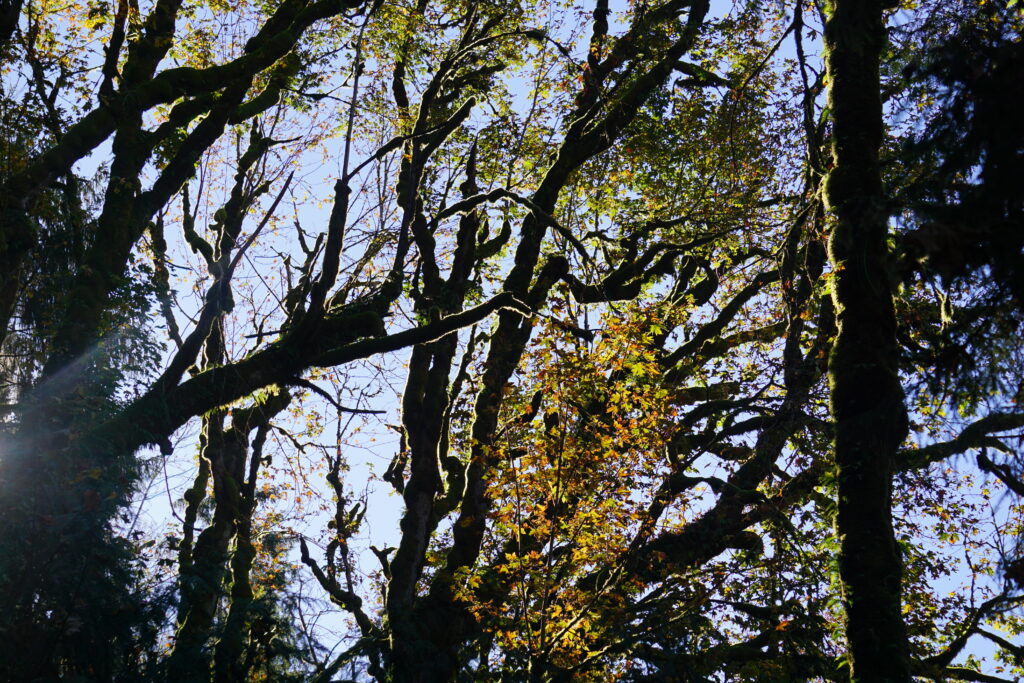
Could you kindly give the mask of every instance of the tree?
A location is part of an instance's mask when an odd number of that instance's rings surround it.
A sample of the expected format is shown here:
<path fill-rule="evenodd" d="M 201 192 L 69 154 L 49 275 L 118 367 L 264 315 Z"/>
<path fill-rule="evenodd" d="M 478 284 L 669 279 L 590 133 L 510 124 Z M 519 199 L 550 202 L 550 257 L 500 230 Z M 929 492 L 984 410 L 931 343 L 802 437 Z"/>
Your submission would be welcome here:
<path fill-rule="evenodd" d="M 906 637 L 901 611 L 901 562 L 891 522 L 891 482 L 893 462 L 908 430 L 904 396 L 899 375 L 895 312 L 885 265 L 887 228 L 879 156 L 884 131 L 878 66 L 884 38 L 882 3 L 838 3 L 832 4 L 824 35 L 829 80 L 829 104 L 832 115 L 832 167 L 824 182 L 824 198 L 837 220 L 829 239 L 837 333 L 828 364 L 832 414 L 834 419 L 838 494 L 836 528 L 841 544 L 838 558 L 850 651 L 852 681 L 907 681 L 909 677 Z"/>
<path fill-rule="evenodd" d="M 1022 507 L 995 487 L 1019 487 L 1009 444 L 1022 433 L 1013 327 L 1020 311 L 993 293 L 1014 287 L 1020 248 L 1000 227 L 1016 220 L 1013 127 L 990 127 L 1000 107 L 987 92 L 1012 78 L 1018 44 L 998 9 L 958 8 L 992 39 L 980 60 L 1003 65 L 988 77 L 963 77 L 943 66 L 963 48 L 936 37 L 938 3 L 905 9 L 836 0 L 826 10 L 738 1 L 727 13 L 693 0 L 587 5 L 309 0 L 226 6 L 160 1 L 74 8 L 32 3 L 2 8 L 5 64 L 0 316 L 6 403 L 0 476 L 3 675 L 14 680 L 811 680 L 1005 680 L 968 657 L 979 637 L 996 644 L 1008 676 L 1021 673 L 1014 553 Z M 937 223 L 974 245 L 958 264 L 930 238 Z M 963 348 L 998 359 L 986 384 L 966 370 Z M 919 105 L 946 127 L 901 126 L 900 112 Z M 402 502 L 395 530 L 381 531 L 387 485 Z M 978 235 L 949 217 L 984 210 L 987 223 Z M 393 450 L 369 477 L 356 448 L 380 458 L 381 443 Z M 980 469 L 955 467 L 958 455 L 977 449 Z M 941 140 L 959 139 L 964 156 L 943 156 Z M 963 579 L 973 590 L 946 596 L 946 585 Z M 994 318 L 1001 335 L 985 340 L 982 324 Z M 972 294 L 985 293 L 985 307 L 960 306 Z"/>

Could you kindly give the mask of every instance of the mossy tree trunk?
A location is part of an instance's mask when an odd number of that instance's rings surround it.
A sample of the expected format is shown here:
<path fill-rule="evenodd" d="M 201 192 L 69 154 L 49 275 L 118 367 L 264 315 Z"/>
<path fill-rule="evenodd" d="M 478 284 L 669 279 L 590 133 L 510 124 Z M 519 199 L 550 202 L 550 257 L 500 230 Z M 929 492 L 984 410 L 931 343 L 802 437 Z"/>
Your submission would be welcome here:
<path fill-rule="evenodd" d="M 892 475 L 894 458 L 907 432 L 907 417 L 899 375 L 894 304 L 887 269 L 887 214 L 878 157 L 883 135 L 879 63 L 885 39 L 882 3 L 877 0 L 832 0 L 824 40 L 829 82 L 829 105 L 833 119 L 833 167 L 825 183 L 825 198 L 835 218 L 828 249 L 834 273 L 833 294 L 838 330 L 830 360 L 829 373 L 835 440 L 838 492 L 836 531 L 840 542 L 839 565 L 852 681 L 910 681 L 907 639 L 901 615 L 901 560 L 892 525 Z"/>

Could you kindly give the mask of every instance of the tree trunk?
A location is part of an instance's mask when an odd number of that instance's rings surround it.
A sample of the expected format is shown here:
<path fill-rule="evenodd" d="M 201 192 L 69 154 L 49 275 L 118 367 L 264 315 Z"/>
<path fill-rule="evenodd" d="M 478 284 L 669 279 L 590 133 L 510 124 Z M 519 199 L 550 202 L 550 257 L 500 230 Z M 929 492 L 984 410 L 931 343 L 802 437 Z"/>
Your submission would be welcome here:
<path fill-rule="evenodd" d="M 894 536 L 891 512 L 891 482 L 894 457 L 907 433 L 907 416 L 898 372 L 895 312 L 887 268 L 887 216 L 880 173 L 879 152 L 883 137 L 879 65 L 885 34 L 880 0 L 832 0 L 824 40 L 829 82 L 829 104 L 833 118 L 833 167 L 826 180 L 825 198 L 836 219 L 828 247 L 834 273 L 833 297 L 839 329 L 830 360 L 831 407 L 835 425 L 838 502 L 836 530 L 840 542 L 839 568 L 853 681 L 910 681 L 907 639 L 901 615 L 901 560 Z"/>

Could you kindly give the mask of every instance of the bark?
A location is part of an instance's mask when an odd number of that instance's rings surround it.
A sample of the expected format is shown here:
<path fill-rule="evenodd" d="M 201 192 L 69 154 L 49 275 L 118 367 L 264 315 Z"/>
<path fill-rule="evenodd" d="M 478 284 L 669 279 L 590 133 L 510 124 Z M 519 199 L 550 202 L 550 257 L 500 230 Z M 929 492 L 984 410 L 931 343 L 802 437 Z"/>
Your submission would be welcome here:
<path fill-rule="evenodd" d="M 229 506 L 220 502 L 230 497 L 228 489 L 237 485 L 226 471 L 239 456 L 237 444 L 229 442 L 223 426 L 225 412 L 218 411 L 204 419 L 204 447 L 200 457 L 207 462 L 214 479 L 215 495 L 218 501 L 212 524 L 200 533 L 187 565 L 180 565 L 180 585 L 181 599 L 178 610 L 178 627 L 174 648 L 168 659 L 168 669 L 171 680 L 190 680 L 197 681 L 208 679 L 211 665 L 210 655 L 206 646 L 222 594 L 228 545 L 234 530 L 234 515 Z"/>
<path fill-rule="evenodd" d="M 422 563 L 431 523 L 426 503 L 440 487 L 436 457 L 422 460 L 415 488 L 411 479 L 405 496 L 419 507 L 403 521 L 403 535 L 412 532 L 415 538 L 403 542 L 413 552 L 397 554 L 391 569 L 405 590 L 405 595 L 389 594 L 389 625 L 392 630 L 391 676 L 398 681 L 451 681 L 457 673 L 459 647 L 471 636 L 476 621 L 452 594 L 451 578 L 456 571 L 477 562 L 486 529 L 490 504 L 485 477 L 501 453 L 494 445 L 505 389 L 519 364 L 533 330 L 533 320 L 503 310 L 493 333 L 476 402 L 471 433 L 473 442 L 453 530 L 453 540 L 443 568 L 436 573 L 427 595 L 415 599 L 410 592 Z M 679 58 L 693 45 L 709 5 L 700 1 L 690 8 L 684 34 L 664 51 L 661 58 L 642 72 L 612 102 L 600 103 L 600 83 L 620 63 L 636 56 L 632 48 L 659 22 L 682 9 L 683 3 L 669 3 L 659 10 L 638 18 L 625 37 L 617 41 L 606 60 L 598 60 L 595 52 L 588 62 L 590 76 L 578 98 L 562 146 L 529 202 L 530 212 L 523 221 L 511 269 L 503 289 L 535 311 L 542 307 L 552 286 L 567 275 L 568 261 L 561 255 L 542 261 L 541 250 L 559 195 L 571 176 L 583 163 L 611 147 L 636 115 L 648 96 L 668 77 Z M 593 42 L 601 43 L 608 26 L 601 6 L 595 12 Z M 411 226 L 421 253 L 433 253 L 428 233 Z M 436 277 L 430 264 L 424 267 L 424 279 Z"/>
<path fill-rule="evenodd" d="M 892 474 L 895 456 L 909 428 L 898 371 L 895 311 L 887 269 L 887 218 L 879 162 L 883 131 L 879 62 L 886 35 L 879 0 L 834 0 L 826 26 L 825 43 L 829 85 L 828 99 L 833 118 L 833 167 L 825 182 L 825 199 L 836 220 L 829 240 L 829 254 L 834 274 L 832 293 L 838 329 L 829 364 L 832 415 L 834 419 L 838 506 L 835 524 L 840 546 L 838 561 L 846 623 L 852 681 L 910 681 L 906 630 L 901 615 L 901 560 L 892 525 Z"/>
<path fill-rule="evenodd" d="M 15 305 L 19 277 L 35 236 L 25 214 L 33 199 L 56 178 L 68 173 L 74 164 L 117 132 L 124 154 L 115 151 L 114 164 L 120 164 L 124 173 L 111 173 L 112 202 L 105 206 L 103 222 L 113 225 L 97 231 L 103 242 L 91 249 L 82 274 L 75 286 L 78 304 L 60 325 L 55 355 L 46 363 L 48 376 L 66 367 L 96 337 L 97 322 L 113 289 L 122 281 L 129 252 L 148 222 L 193 172 L 194 164 L 227 123 L 234 124 L 258 114 L 276 102 L 284 72 L 296 65 L 286 57 L 308 28 L 317 21 L 360 6 L 361 1 L 284 2 L 247 43 L 245 54 L 229 62 L 204 69 L 181 67 L 155 71 L 172 44 L 180 0 L 159 1 L 145 20 L 142 38 L 130 45 L 122 72 L 122 86 L 114 93 L 105 82 L 99 105 L 66 129 L 60 139 L 2 185 L 0 209 L 0 340 L 5 334 Z M 210 114 L 188 135 L 182 149 L 149 191 L 138 192 L 138 173 L 131 173 L 131 167 L 145 162 L 156 145 L 204 114 Z M 165 123 L 144 135 L 137 125 L 134 136 L 124 130 L 151 108 L 178 100 Z M 261 72 L 272 69 L 279 61 L 284 65 L 271 73 L 270 83 L 264 91 L 245 103 L 241 101 L 253 79 Z M 14 3 L 0 5 L 0 21 L 14 9 Z"/>
<path fill-rule="evenodd" d="M 420 668 L 423 655 L 441 661 L 439 676 L 444 677 L 458 664 L 453 652 L 440 651 L 431 632 L 433 624 L 423 621 L 413 610 L 416 586 L 424 567 L 429 541 L 442 516 L 450 512 L 448 500 L 457 500 L 463 491 L 456 483 L 461 479 L 464 464 L 448 455 L 449 405 L 452 399 L 449 382 L 458 346 L 457 334 L 451 334 L 431 343 L 415 347 L 409 364 L 408 377 L 402 404 L 402 415 L 406 453 L 400 454 L 410 462 L 410 476 L 402 491 L 406 509 L 401 522 L 402 538 L 390 568 L 387 596 L 387 615 L 392 631 L 392 655 L 398 669 Z M 463 309 L 477 249 L 480 220 L 477 211 L 471 211 L 461 219 L 451 271 L 447 279 L 442 279 L 431 250 L 425 257 L 424 289 L 416 306 L 418 315 L 430 315 L 432 309 L 450 315 Z M 467 164 L 467 178 L 461 188 L 464 198 L 477 192 L 474 148 Z M 433 238 L 421 228 L 417 230 L 421 250 Z"/>
<path fill-rule="evenodd" d="M 216 651 L 216 680 L 245 680 L 242 657 L 253 596 L 249 575 L 256 554 L 251 537 L 252 515 L 255 509 L 255 484 L 269 421 L 286 406 L 291 397 L 285 392 L 276 392 L 260 399 L 247 408 L 233 410 L 230 428 L 224 428 L 225 412 L 218 411 L 204 419 L 202 458 L 207 464 L 196 483 L 205 485 L 205 469 L 212 474 L 215 506 L 212 523 L 199 536 L 193 549 L 181 549 L 180 576 L 181 600 L 178 612 L 178 628 L 175 645 L 167 663 L 172 680 L 210 680 L 214 653 L 210 640 L 218 607 L 228 596 L 227 615 Z M 250 448 L 249 433 L 258 430 Z M 230 591 L 226 583 L 230 578 Z"/>
<path fill-rule="evenodd" d="M 226 501 L 227 506 L 235 508 L 234 548 L 230 560 L 230 586 L 229 603 L 223 629 L 214 652 L 214 681 L 226 683 L 247 680 L 248 672 L 244 655 L 253 624 L 252 614 L 255 595 L 251 581 L 251 572 L 257 553 L 253 540 L 252 518 L 256 508 L 256 485 L 263 454 L 263 449 L 270 427 L 270 419 L 287 406 L 291 396 L 286 392 L 280 392 L 270 396 L 261 404 L 252 407 L 244 418 L 246 424 L 240 426 L 240 431 L 253 428 L 257 430 L 250 446 L 247 479 L 241 468 L 244 464 L 240 461 L 235 475 L 239 477 L 240 489 L 237 502 Z"/>
<path fill-rule="evenodd" d="M 0 50 L 5 49 L 16 29 L 20 16 L 23 3 L 22 0 L 2 0 L 0 3 Z"/>

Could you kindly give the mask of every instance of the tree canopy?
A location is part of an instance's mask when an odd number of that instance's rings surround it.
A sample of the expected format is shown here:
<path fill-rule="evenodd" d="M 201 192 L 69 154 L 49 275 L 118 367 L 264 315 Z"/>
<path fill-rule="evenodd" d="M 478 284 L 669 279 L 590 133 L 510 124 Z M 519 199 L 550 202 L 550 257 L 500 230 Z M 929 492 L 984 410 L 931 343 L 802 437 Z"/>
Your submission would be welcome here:
<path fill-rule="evenodd" d="M 1012 681 L 1024 676 L 1024 463 L 1020 459 L 1024 381 L 1024 135 L 1021 130 L 1024 17 L 1016 0 L 643 1 L 292 0 L 249 2 L 0 0 L 0 677 L 14 681 L 683 681 Z"/>

